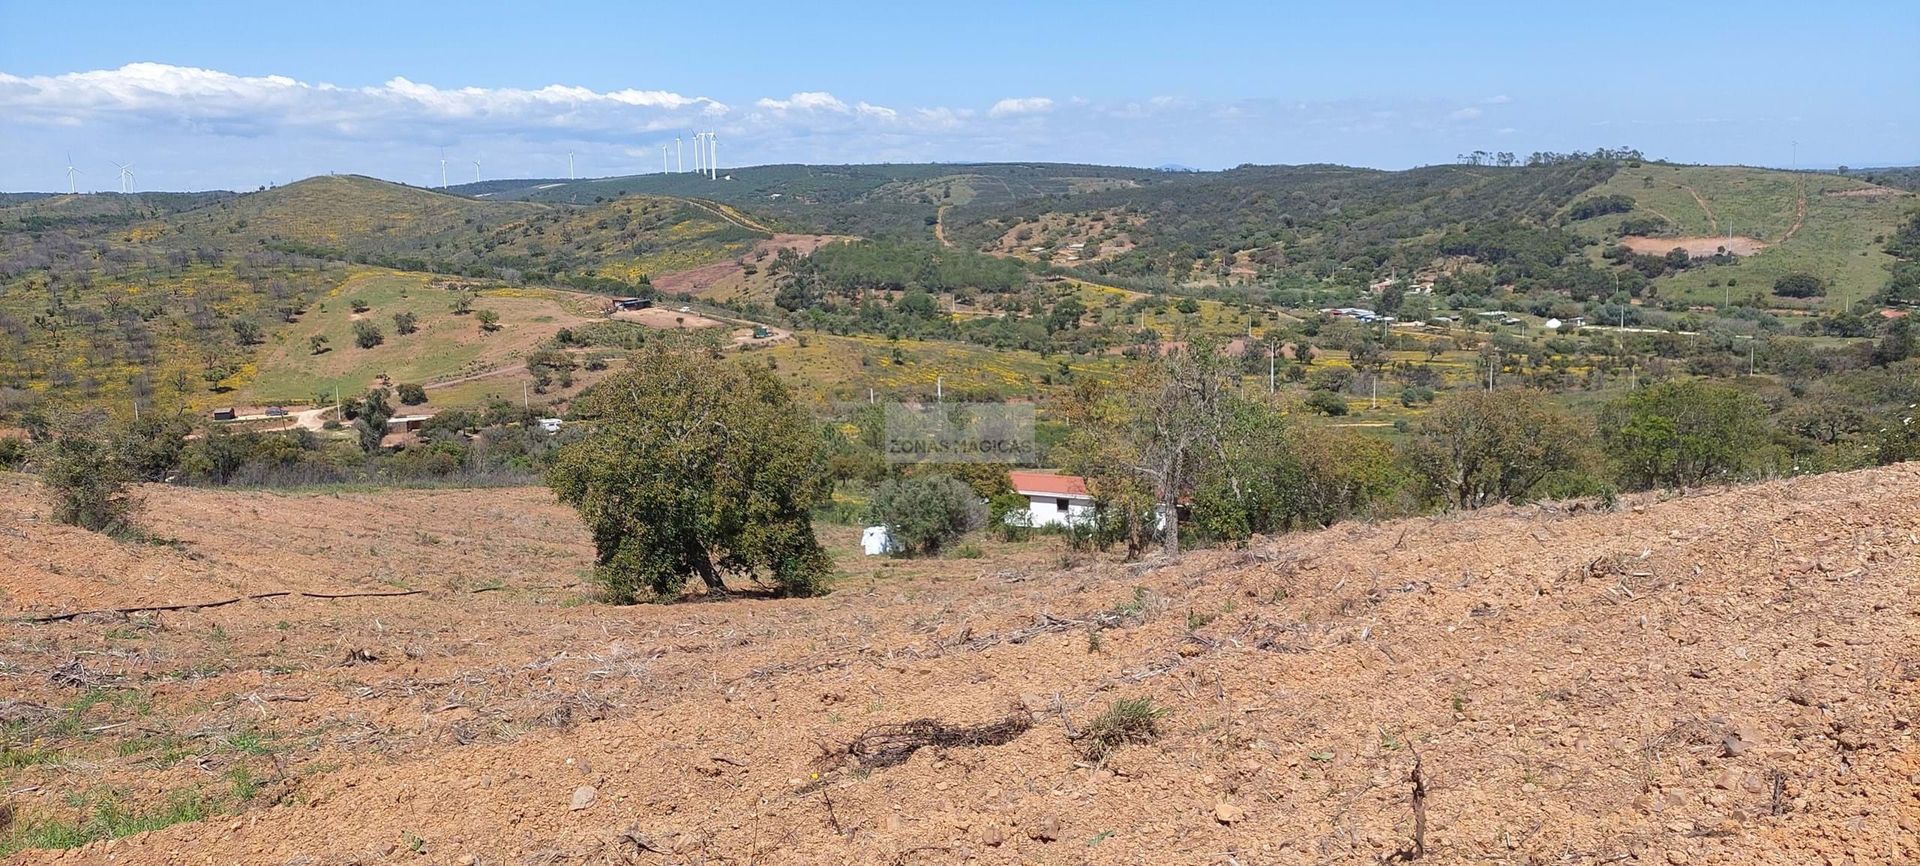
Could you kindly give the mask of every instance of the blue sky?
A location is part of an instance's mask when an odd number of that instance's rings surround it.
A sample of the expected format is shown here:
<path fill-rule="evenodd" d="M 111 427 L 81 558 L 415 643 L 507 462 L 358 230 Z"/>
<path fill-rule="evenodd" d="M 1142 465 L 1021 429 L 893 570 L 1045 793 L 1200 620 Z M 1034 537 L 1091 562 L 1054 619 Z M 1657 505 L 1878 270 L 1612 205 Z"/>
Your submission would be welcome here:
<path fill-rule="evenodd" d="M 438 183 L 441 147 L 454 180 L 471 180 L 476 159 L 485 177 L 564 176 L 568 150 L 589 175 L 660 171 L 659 145 L 701 129 L 719 132 L 721 163 L 1044 160 L 1217 168 L 1243 163 L 1333 162 L 1393 168 L 1445 161 L 1466 150 L 1565 150 L 1627 145 L 1682 161 L 1814 166 L 1920 163 L 1920 3 L 1743 3 L 1600 7 L 1537 3 L 1109 3 L 1105 4 L 597 3 L 106 3 L 0 0 L 0 186 L 0 190 L 63 189 L 69 151 L 85 188 L 118 188 L 113 162 L 133 162 L 138 189 L 248 188 L 331 171 L 361 172 L 418 184 Z"/>

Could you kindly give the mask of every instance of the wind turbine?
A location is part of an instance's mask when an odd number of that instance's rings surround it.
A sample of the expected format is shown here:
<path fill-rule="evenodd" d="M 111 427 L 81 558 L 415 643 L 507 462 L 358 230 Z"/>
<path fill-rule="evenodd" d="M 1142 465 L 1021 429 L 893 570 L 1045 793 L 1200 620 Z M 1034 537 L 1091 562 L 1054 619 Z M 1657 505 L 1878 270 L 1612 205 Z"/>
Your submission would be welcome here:
<path fill-rule="evenodd" d="M 473 160 L 472 163 L 475 170 L 475 182 L 477 183 L 481 182 L 481 164 L 479 160 Z"/>
<path fill-rule="evenodd" d="M 442 147 L 440 157 L 440 167 L 442 174 L 442 190 L 446 189 L 448 185 L 447 176 L 447 161 L 444 154 L 444 149 Z"/>
<path fill-rule="evenodd" d="M 708 136 L 710 151 L 709 167 L 710 173 L 710 179 L 717 180 L 717 134 L 710 132 Z"/>
<path fill-rule="evenodd" d="M 675 146 L 675 159 L 677 172 L 685 173 L 683 145 L 682 138 L 676 135 Z"/>
<path fill-rule="evenodd" d="M 77 188 L 75 182 L 75 176 L 83 173 L 72 164 L 71 156 L 69 152 L 68 156 L 67 175 L 69 180 L 70 194 L 77 194 Z"/>
<path fill-rule="evenodd" d="M 126 194 L 131 192 L 131 187 L 134 176 L 132 170 L 132 164 L 126 164 L 112 163 L 118 168 L 118 172 L 121 183 L 121 193 Z"/>
<path fill-rule="evenodd" d="M 663 174 L 669 173 L 669 150 L 667 146 L 662 143 L 661 148 L 663 164 Z"/>
<path fill-rule="evenodd" d="M 575 180 L 574 159 L 574 153 L 570 150 L 567 155 L 568 169 L 569 169 L 568 176 L 570 181 Z"/>
<path fill-rule="evenodd" d="M 695 173 L 703 173 L 702 163 L 704 150 L 704 133 L 695 133 L 693 137 L 695 138 L 695 164 L 694 169 Z"/>

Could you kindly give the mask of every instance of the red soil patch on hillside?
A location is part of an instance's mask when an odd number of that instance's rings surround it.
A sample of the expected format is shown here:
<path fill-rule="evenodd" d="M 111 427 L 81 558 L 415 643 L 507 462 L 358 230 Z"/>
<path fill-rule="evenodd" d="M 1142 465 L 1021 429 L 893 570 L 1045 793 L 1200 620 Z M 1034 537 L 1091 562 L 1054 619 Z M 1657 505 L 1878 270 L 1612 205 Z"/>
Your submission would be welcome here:
<path fill-rule="evenodd" d="M 753 261 L 762 271 L 782 249 L 791 249 L 803 255 L 810 254 L 825 244 L 853 239 L 845 236 L 790 234 L 775 234 L 772 238 L 759 241 L 748 253 L 737 259 L 713 263 L 674 273 L 650 277 L 651 284 L 660 292 L 671 295 L 688 294 L 699 296 L 720 289 L 737 286 L 746 279 L 745 264 Z"/>
<path fill-rule="evenodd" d="M 1677 236 L 1666 237 L 1628 236 L 1621 239 L 1621 243 L 1637 253 L 1653 255 L 1664 255 L 1676 247 L 1685 249 L 1690 257 L 1701 258 L 1713 256 L 1723 247 L 1730 253 L 1737 256 L 1750 256 L 1766 248 L 1770 245 L 1755 238 L 1742 236 L 1726 237 Z"/>

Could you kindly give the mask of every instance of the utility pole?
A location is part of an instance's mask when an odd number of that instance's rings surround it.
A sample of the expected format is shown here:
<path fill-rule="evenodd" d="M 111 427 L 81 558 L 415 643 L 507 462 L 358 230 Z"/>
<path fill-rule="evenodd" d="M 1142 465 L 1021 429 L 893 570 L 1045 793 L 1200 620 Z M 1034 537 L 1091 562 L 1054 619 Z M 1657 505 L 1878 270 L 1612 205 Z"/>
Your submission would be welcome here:
<path fill-rule="evenodd" d="M 936 376 L 936 400 L 943 403 L 943 382 L 944 376 Z"/>
<path fill-rule="evenodd" d="M 1269 364 L 1268 377 L 1269 395 L 1275 394 L 1275 356 L 1276 352 L 1274 348 L 1269 347 Z"/>

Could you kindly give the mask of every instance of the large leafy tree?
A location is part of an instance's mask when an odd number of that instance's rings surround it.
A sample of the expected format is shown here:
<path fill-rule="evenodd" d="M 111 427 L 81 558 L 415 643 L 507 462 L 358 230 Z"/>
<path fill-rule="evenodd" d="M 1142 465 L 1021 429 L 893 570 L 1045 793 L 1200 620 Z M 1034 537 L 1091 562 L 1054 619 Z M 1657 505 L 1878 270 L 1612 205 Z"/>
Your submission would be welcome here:
<path fill-rule="evenodd" d="M 1758 398 L 1734 388 L 1694 381 L 1661 384 L 1634 392 L 1612 402 L 1602 411 L 1599 433 L 1609 455 L 1617 461 L 1624 481 L 1633 486 L 1687 487 L 1718 479 L 1730 479 L 1746 467 L 1767 442 L 1766 409 Z"/>
<path fill-rule="evenodd" d="M 1580 469 L 1591 450 L 1588 434 L 1570 415 L 1528 393 L 1509 391 L 1471 391 L 1448 396 L 1417 422 L 1404 446 L 1407 466 L 1423 480 L 1429 497 L 1464 510 L 1523 498 L 1552 473 Z"/>
<path fill-rule="evenodd" d="M 1069 466 L 1089 478 L 1089 492 L 1108 506 L 1122 508 L 1126 517 L 1130 553 L 1138 553 L 1157 522 L 1165 554 L 1176 557 L 1180 553 L 1178 505 L 1188 497 L 1209 467 L 1225 466 L 1230 472 L 1226 483 L 1231 496 L 1240 496 L 1238 483 L 1223 460 L 1232 393 L 1238 382 L 1233 361 L 1208 340 L 1196 340 L 1189 346 L 1136 362 L 1121 385 L 1085 385 L 1068 407 L 1069 431 L 1064 451 L 1070 455 Z"/>
<path fill-rule="evenodd" d="M 601 578 L 614 598 L 624 601 L 677 595 L 689 577 L 698 576 L 711 591 L 726 591 L 724 573 L 769 580 L 786 595 L 812 595 L 822 590 L 832 562 L 814 537 L 808 513 L 829 495 L 818 433 L 778 379 L 765 367 L 720 361 L 708 353 L 656 348 L 636 357 L 626 370 L 591 389 L 574 406 L 574 423 L 588 431 L 583 438 L 561 448 L 547 479 L 561 500 L 577 508 L 593 534 Z"/>

